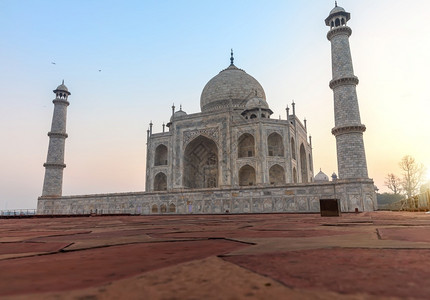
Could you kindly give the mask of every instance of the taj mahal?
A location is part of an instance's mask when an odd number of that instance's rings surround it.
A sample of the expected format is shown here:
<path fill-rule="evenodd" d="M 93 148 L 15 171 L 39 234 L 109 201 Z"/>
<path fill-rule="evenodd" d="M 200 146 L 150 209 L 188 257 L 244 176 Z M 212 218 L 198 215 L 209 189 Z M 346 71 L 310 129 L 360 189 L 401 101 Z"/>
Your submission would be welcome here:
<path fill-rule="evenodd" d="M 161 132 L 153 132 L 152 122 L 147 132 L 146 173 L 146 191 L 139 192 L 62 196 L 62 190 L 66 133 L 66 119 L 70 93 L 64 82 L 55 89 L 54 110 L 51 130 L 48 134 L 49 142 L 42 196 L 38 198 L 38 214 L 126 213 L 139 214 L 192 214 L 236 213 L 313 212 L 320 212 L 319 199 L 339 199 L 342 212 L 377 210 L 373 180 L 368 177 L 363 135 L 366 128 L 361 122 L 356 87 L 359 81 L 354 74 L 349 42 L 352 31 L 347 25 L 351 15 L 336 4 L 324 22 L 329 28 L 327 37 L 331 44 L 332 64 L 332 79 L 329 84 L 334 96 L 334 127 L 331 132 L 336 138 L 338 174 L 331 179 L 321 171 L 316 176 L 313 164 L 312 139 L 308 134 L 306 120 L 300 120 L 296 113 L 294 101 L 287 109 L 286 120 L 271 118 L 270 99 L 266 99 L 265 91 L 258 81 L 235 64 L 232 50 L 229 64 L 204 86 L 200 99 L 201 112 L 188 114 L 179 107 L 172 106 L 170 120 Z"/>

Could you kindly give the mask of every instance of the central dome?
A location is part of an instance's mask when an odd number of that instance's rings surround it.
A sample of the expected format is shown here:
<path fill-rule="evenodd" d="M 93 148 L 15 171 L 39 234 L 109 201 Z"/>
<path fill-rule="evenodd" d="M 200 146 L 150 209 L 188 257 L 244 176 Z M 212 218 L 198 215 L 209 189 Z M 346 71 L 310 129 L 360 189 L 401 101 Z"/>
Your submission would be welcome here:
<path fill-rule="evenodd" d="M 201 95 L 200 104 L 202 112 L 209 112 L 223 109 L 228 107 L 231 105 L 235 108 L 245 109 L 249 99 L 256 97 L 266 100 L 265 92 L 258 81 L 244 71 L 231 64 L 228 68 L 222 71 L 208 82 L 204 88 Z"/>

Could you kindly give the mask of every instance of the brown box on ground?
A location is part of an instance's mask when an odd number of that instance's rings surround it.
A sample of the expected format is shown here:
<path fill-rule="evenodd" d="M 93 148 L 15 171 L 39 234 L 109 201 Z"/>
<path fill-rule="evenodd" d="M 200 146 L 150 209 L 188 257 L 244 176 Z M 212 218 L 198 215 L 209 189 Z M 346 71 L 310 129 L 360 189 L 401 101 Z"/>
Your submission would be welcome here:
<path fill-rule="evenodd" d="M 321 216 L 339 216 L 341 215 L 340 204 L 339 199 L 320 199 L 320 210 Z"/>

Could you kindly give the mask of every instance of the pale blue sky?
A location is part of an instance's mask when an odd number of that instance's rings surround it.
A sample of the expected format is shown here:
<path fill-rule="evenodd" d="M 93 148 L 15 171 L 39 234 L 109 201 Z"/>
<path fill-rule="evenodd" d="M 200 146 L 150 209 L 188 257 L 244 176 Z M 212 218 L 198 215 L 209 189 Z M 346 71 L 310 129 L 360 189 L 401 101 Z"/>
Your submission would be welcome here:
<path fill-rule="evenodd" d="M 67 128 L 66 153 L 63 191 L 65 195 L 75 194 L 134 191 L 144 190 L 146 130 L 150 121 L 154 122 L 154 131 L 161 131 L 161 124 L 169 120 L 172 102 L 189 113 L 200 111 L 199 102 L 201 92 L 206 82 L 229 64 L 230 48 L 234 48 L 236 65 L 255 77 L 262 85 L 275 118 L 285 115 L 285 106 L 295 99 L 298 117 L 308 119 L 308 129 L 313 138 L 315 170 L 322 168 L 328 175 L 336 170 L 335 139 L 330 132 L 334 125 L 332 92 L 328 86 L 331 75 L 330 44 L 326 38 L 327 28 L 324 22 L 335 1 L 128 1 L 36 1 L 2 0 L 0 5 L 0 136 L 2 143 L 0 150 L 0 209 L 34 208 L 42 189 L 44 170 L 53 105 L 53 91 L 63 78 L 71 93 Z M 358 92 L 362 121 L 368 129 L 364 135 L 370 176 L 381 189 L 386 172 L 398 172 L 397 162 L 408 153 L 429 167 L 430 161 L 425 149 L 430 149 L 429 117 L 430 22 L 427 15 L 430 8 L 429 1 L 419 0 L 410 5 L 403 1 L 382 0 L 338 1 L 352 15 L 349 25 L 354 32 L 350 39 L 355 72 L 360 80 Z"/>

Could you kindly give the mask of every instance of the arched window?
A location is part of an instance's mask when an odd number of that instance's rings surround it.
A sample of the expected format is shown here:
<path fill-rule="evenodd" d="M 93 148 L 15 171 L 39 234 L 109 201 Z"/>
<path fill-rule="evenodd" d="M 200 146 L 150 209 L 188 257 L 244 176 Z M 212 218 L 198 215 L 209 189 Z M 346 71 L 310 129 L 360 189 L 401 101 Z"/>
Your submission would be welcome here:
<path fill-rule="evenodd" d="M 174 203 L 171 203 L 169 206 L 169 213 L 175 213 L 176 211 L 176 207 Z"/>
<path fill-rule="evenodd" d="M 204 136 L 200 135 L 188 144 L 184 153 L 184 165 L 183 180 L 184 187 L 191 188 L 200 188 L 217 187 L 218 179 L 218 148 L 214 141 Z"/>
<path fill-rule="evenodd" d="M 332 20 L 330 26 L 332 29 L 334 26 L 334 22 Z"/>
<path fill-rule="evenodd" d="M 293 136 L 291 139 L 291 151 L 292 159 L 296 159 L 296 149 L 295 151 L 296 147 L 295 142 Z"/>
<path fill-rule="evenodd" d="M 256 184 L 256 178 L 255 169 L 252 167 L 248 165 L 244 165 L 239 171 L 239 185 L 242 186 L 251 186 Z"/>
<path fill-rule="evenodd" d="M 336 27 L 340 26 L 340 20 L 338 17 L 335 21 L 335 25 Z"/>
<path fill-rule="evenodd" d="M 307 161 L 307 157 L 305 149 L 303 144 L 301 144 L 300 149 L 300 168 L 301 172 L 302 182 L 307 183 L 308 181 Z"/>
<path fill-rule="evenodd" d="M 275 132 L 269 135 L 267 144 L 268 146 L 268 156 L 274 156 L 283 157 L 284 155 L 284 149 L 283 140 L 280 134 L 279 134 Z"/>
<path fill-rule="evenodd" d="M 265 114 L 261 114 L 261 117 L 264 118 L 265 118 Z"/>
<path fill-rule="evenodd" d="M 295 166 L 293 169 L 293 182 L 296 183 L 297 183 L 297 172 Z"/>
<path fill-rule="evenodd" d="M 154 165 L 156 166 L 163 165 L 167 165 L 167 153 L 168 151 L 166 146 L 162 144 L 158 146 L 157 147 L 155 151 L 155 156 Z"/>
<path fill-rule="evenodd" d="M 154 205 L 153 203 L 151 212 L 154 213 L 158 213 L 158 207 L 155 203 Z"/>
<path fill-rule="evenodd" d="M 167 206 L 164 204 L 163 203 L 160 207 L 160 212 L 162 213 L 166 213 L 167 211 Z"/>
<path fill-rule="evenodd" d="M 274 164 L 269 170 L 269 178 L 270 184 L 274 185 L 278 185 L 285 184 L 285 173 L 284 168 L 277 164 Z"/>
<path fill-rule="evenodd" d="M 341 20 L 341 24 L 344 25 L 345 25 L 345 19 L 343 17 Z"/>
<path fill-rule="evenodd" d="M 157 174 L 154 179 L 154 191 L 163 191 L 167 190 L 167 176 L 162 172 L 161 172 Z"/>
<path fill-rule="evenodd" d="M 251 114 L 250 119 L 254 119 L 258 117 L 254 114 Z"/>
<path fill-rule="evenodd" d="M 244 157 L 251 157 L 255 156 L 255 143 L 254 138 L 251 134 L 245 133 L 240 136 L 238 140 L 238 156 L 239 158 Z"/>

